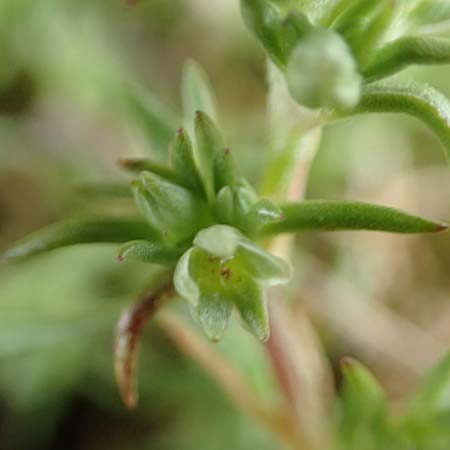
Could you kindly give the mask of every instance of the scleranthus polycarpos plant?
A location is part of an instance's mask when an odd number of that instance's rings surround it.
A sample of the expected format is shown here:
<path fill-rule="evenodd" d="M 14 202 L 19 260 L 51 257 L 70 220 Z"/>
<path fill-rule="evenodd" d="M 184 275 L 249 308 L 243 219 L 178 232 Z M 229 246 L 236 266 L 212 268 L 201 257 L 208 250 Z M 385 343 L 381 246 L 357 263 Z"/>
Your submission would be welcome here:
<path fill-rule="evenodd" d="M 120 244 L 117 253 L 118 261 L 134 260 L 163 267 L 161 275 L 149 291 L 123 314 L 118 323 L 114 351 L 117 381 L 124 401 L 131 408 L 137 405 L 135 378 L 139 344 L 145 324 L 167 301 L 180 297 L 186 300 L 196 321 L 210 340 L 217 341 L 224 335 L 233 312 L 247 330 L 265 345 L 287 404 L 281 411 L 268 411 L 236 387 L 236 379 L 224 376 L 216 366 L 211 370 L 246 408 L 292 448 L 309 450 L 325 448 L 360 449 L 440 449 L 436 436 L 444 435 L 450 406 L 439 403 L 450 377 L 448 358 L 433 372 L 401 420 L 392 421 L 387 411 L 385 395 L 371 373 L 359 363 L 346 357 L 343 361 L 344 388 L 334 414 L 302 410 L 302 379 L 288 352 L 302 352 L 293 345 L 282 287 L 291 277 L 290 253 L 294 243 L 286 237 L 307 230 L 369 230 L 400 233 L 431 233 L 445 230 L 447 225 L 383 206 L 351 201 L 302 200 L 309 167 L 319 146 L 321 131 L 326 124 L 362 113 L 404 113 L 420 119 L 434 131 L 448 153 L 450 149 L 450 101 L 431 87 L 387 79 L 410 64 L 440 64 L 450 62 L 450 40 L 424 35 L 411 27 L 419 11 L 437 10 L 434 2 L 379 0 L 301 1 L 279 0 L 241 0 L 244 21 L 268 53 L 270 147 L 259 190 L 252 186 L 240 171 L 218 123 L 215 99 L 202 68 L 191 62 L 186 65 L 182 83 L 183 115 L 180 128 L 136 87 L 129 88 L 129 104 L 145 126 L 154 153 L 163 154 L 169 148 L 168 160 L 121 159 L 121 167 L 133 174 L 129 192 L 136 206 L 136 215 L 80 218 L 54 224 L 29 236 L 6 251 L 5 258 L 24 257 L 71 245 L 104 242 Z M 179 319 L 165 318 L 165 324 L 177 341 L 194 355 L 205 344 L 194 341 Z M 416 433 L 417 428 L 430 426 L 437 430 L 435 434 Z"/>

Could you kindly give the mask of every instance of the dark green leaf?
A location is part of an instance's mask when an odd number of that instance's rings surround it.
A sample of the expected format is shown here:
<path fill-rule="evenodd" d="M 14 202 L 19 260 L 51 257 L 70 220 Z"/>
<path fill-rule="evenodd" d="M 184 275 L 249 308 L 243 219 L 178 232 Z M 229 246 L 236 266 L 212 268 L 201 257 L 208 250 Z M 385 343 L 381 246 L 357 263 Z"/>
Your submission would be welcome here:
<path fill-rule="evenodd" d="M 285 215 L 285 220 L 264 226 L 262 232 L 271 234 L 289 232 L 296 232 L 310 230 L 330 231 L 347 230 L 364 230 L 383 231 L 401 233 L 424 233 L 442 231 L 446 229 L 447 225 L 441 222 L 434 222 L 388 207 L 359 202 L 316 200 L 309 200 L 304 202 L 282 205 L 281 209 Z"/>
<path fill-rule="evenodd" d="M 90 219 L 69 220 L 51 225 L 33 233 L 17 243 L 2 255 L 5 259 L 29 256 L 62 247 L 88 243 L 99 243 L 104 242 L 119 243 L 135 239 L 149 239 L 153 240 L 157 234 L 144 220 L 132 218 L 94 218 Z"/>

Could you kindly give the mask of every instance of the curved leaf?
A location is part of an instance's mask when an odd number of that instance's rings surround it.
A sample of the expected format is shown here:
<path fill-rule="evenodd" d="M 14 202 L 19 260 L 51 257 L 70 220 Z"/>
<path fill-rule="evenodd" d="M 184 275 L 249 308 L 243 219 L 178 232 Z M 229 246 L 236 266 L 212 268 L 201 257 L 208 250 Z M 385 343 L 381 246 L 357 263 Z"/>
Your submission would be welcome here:
<path fill-rule="evenodd" d="M 34 255 L 40 253 L 59 248 L 69 246 L 88 243 L 119 243 L 135 239 L 155 239 L 157 232 L 150 227 L 144 220 L 133 218 L 91 218 L 85 219 L 69 220 L 53 224 L 31 234 L 18 242 L 14 245 L 1 256 L 5 259 L 10 259 Z"/>
<path fill-rule="evenodd" d="M 422 233 L 442 231 L 448 227 L 445 223 L 431 221 L 388 207 L 360 202 L 316 200 L 309 200 L 304 202 L 281 205 L 281 209 L 285 215 L 285 220 L 265 225 L 261 231 L 266 234 L 271 234 L 312 230 L 328 231 L 349 230 L 364 230 L 383 231 L 399 233 Z"/>
<path fill-rule="evenodd" d="M 418 36 L 410 36 L 397 39 L 386 44 L 377 50 L 373 58 L 368 65 L 363 70 L 363 75 L 366 81 L 371 82 L 396 73 L 410 65 L 419 64 L 450 64 L 450 40 L 436 37 Z"/>
<path fill-rule="evenodd" d="M 377 113 L 402 113 L 410 115 L 422 121 L 429 126 L 440 139 L 446 150 L 449 157 L 450 155 L 450 102 L 444 95 L 428 85 L 420 85 L 412 83 L 394 81 L 372 84 L 364 87 L 361 100 L 359 104 L 349 115 L 354 114 Z"/>
<path fill-rule="evenodd" d="M 124 243 L 118 250 L 117 255 L 118 261 L 133 260 L 149 263 L 165 265 L 170 265 L 175 263 L 181 254 L 181 252 L 166 246 L 162 243 L 158 241 L 138 240 L 135 240 Z"/>
<path fill-rule="evenodd" d="M 168 277 L 168 280 L 164 280 L 159 287 L 153 290 L 137 303 L 124 311 L 121 316 L 117 325 L 114 349 L 114 358 L 116 379 L 124 404 L 130 409 L 137 407 L 136 374 L 139 346 L 146 323 L 151 319 L 161 305 L 164 300 L 174 295 L 171 277 Z"/>

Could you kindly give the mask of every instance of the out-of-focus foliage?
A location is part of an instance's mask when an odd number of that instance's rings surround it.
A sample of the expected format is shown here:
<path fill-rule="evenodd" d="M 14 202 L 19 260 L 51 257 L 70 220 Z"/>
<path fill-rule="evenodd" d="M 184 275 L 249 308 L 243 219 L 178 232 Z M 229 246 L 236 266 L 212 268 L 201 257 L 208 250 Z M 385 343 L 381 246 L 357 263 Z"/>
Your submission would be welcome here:
<path fill-rule="evenodd" d="M 211 76 L 221 106 L 220 115 L 237 156 L 250 180 L 258 181 L 267 143 L 264 129 L 264 55 L 243 29 L 235 2 L 219 1 L 213 9 L 207 0 L 143 1 L 135 8 L 122 2 L 51 0 L 4 0 L 0 2 L 0 53 L 4 62 L 0 68 L 0 242 L 3 248 L 29 231 L 82 209 L 93 212 L 92 191 L 81 200 L 75 184 L 94 181 L 99 171 L 107 182 L 120 178 L 114 164 L 118 157 L 143 156 L 149 139 L 138 122 L 144 104 L 136 103 L 136 82 L 150 88 L 150 105 L 171 104 L 179 111 L 179 76 L 184 61 L 192 57 L 201 61 Z M 132 293 L 152 275 L 152 270 L 138 263 L 116 264 L 113 249 L 106 244 L 93 249 L 80 248 L 46 255 L 11 265 L 0 262 L 0 447 L 25 449 L 88 448 L 208 449 L 279 449 L 280 444 L 235 409 L 221 391 L 196 364 L 183 357 L 156 325 L 149 328 L 140 368 L 141 408 L 135 413 L 124 412 L 114 384 L 111 352 L 113 324 Z M 448 373 L 446 361 L 417 392 L 418 381 L 436 363 L 449 343 L 450 242 L 448 237 L 401 239 L 378 235 L 340 235 L 332 237 L 309 232 L 300 238 L 301 247 L 295 255 L 302 270 L 292 287 L 292 297 L 310 312 L 320 329 L 329 357 L 336 362 L 343 353 L 353 353 L 373 368 L 392 404 L 387 427 L 361 415 L 363 437 L 343 437 L 374 449 L 389 449 L 392 425 L 406 449 L 413 438 L 421 450 L 446 450 L 449 442 Z M 355 121 L 331 126 L 313 166 L 308 197 L 349 198 L 389 204 L 433 217 L 450 217 L 447 198 L 450 186 L 437 140 L 419 123 L 400 117 L 358 117 Z M 262 350 L 234 325 L 219 348 L 233 360 L 266 403 L 277 405 L 280 400 Z M 449 68 L 410 69 L 399 77 L 429 82 L 450 95 Z M 418 5 L 413 24 L 429 28 L 445 14 L 445 2 L 437 2 L 426 16 Z M 355 402 L 363 402 L 362 410 L 372 412 L 373 397 L 355 397 L 344 382 L 342 402 L 351 406 L 349 416 L 342 415 L 343 431 Z M 166 159 L 167 135 L 158 123 L 159 136 L 150 138 L 151 157 Z M 117 202 L 98 192 L 108 200 L 108 207 L 122 212 L 132 209 L 126 197 Z M 164 107 L 164 121 L 179 127 L 181 118 Z M 372 415 L 389 408 L 387 399 Z"/>

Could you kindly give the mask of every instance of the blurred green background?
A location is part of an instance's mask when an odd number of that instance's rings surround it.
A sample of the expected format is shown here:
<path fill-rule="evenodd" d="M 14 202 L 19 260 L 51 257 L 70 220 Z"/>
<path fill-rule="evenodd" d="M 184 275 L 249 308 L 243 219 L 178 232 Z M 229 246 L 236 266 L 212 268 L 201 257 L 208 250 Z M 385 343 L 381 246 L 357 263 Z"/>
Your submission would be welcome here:
<path fill-rule="evenodd" d="M 204 65 L 218 96 L 222 125 L 248 177 L 257 183 L 268 142 L 265 121 L 265 62 L 263 52 L 242 26 L 236 0 L 146 0 L 133 7 L 122 0 L 0 0 L 0 248 L 32 230 L 78 211 L 100 209 L 93 196 L 83 197 L 76 189 L 77 184 L 126 180 L 116 166 L 119 157 L 149 154 L 142 131 L 124 104 L 127 85 L 141 84 L 170 109 L 180 110 L 179 82 L 183 63 L 191 57 Z M 280 449 L 280 444 L 266 431 L 238 411 L 216 383 L 196 364 L 184 356 L 155 324 L 146 331 L 139 374 L 141 401 L 138 411 L 130 413 L 121 404 L 114 381 L 111 349 L 114 325 L 121 310 L 137 297 L 150 269 L 138 264 L 117 265 L 113 247 L 103 246 L 56 251 L 24 262 L 0 263 L 0 449 L 26 449 L 159 450 Z M 450 235 L 408 237 L 360 233 L 308 234 L 300 236 L 295 259 L 299 269 L 291 290 L 294 307 L 308 312 L 318 329 L 329 360 L 334 365 L 343 354 L 356 355 L 372 369 L 389 393 L 394 410 L 450 345 Z M 450 220 L 450 183 L 443 153 L 435 137 L 417 121 L 397 116 L 369 116 L 329 126 L 311 174 L 307 197 L 348 198 L 387 204 L 430 217 Z M 276 404 L 278 397 L 267 360 L 254 340 L 234 327 L 219 347 L 231 357 L 259 395 Z M 450 96 L 450 68 L 410 69 L 401 77 L 425 80 Z M 107 200 L 104 208 L 120 210 L 127 206 Z"/>

